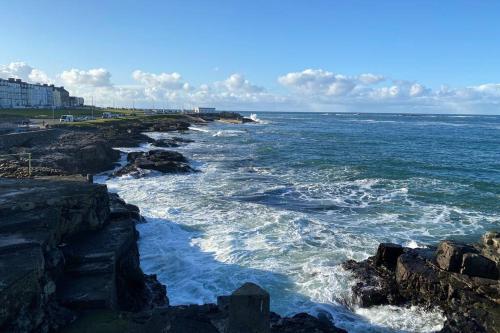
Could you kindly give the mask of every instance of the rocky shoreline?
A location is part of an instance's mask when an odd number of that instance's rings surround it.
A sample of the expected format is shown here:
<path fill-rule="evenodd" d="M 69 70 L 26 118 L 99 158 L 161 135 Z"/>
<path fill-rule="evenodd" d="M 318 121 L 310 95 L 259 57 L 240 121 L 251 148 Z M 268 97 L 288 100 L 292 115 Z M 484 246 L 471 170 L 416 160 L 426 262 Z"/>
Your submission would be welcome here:
<path fill-rule="evenodd" d="M 295 332 L 340 333 L 345 331 L 336 327 L 329 319 L 301 313 L 289 318 L 283 318 L 269 310 L 269 295 L 257 285 L 245 284 L 231 295 L 219 297 L 217 304 L 169 306 L 166 288 L 152 275 L 146 275 L 141 271 L 137 241 L 139 236 L 135 226 L 145 221 L 137 207 L 126 203 L 115 194 L 108 193 L 106 186 L 91 183 L 80 175 L 99 173 L 116 167 L 121 154 L 112 147 L 136 147 L 145 142 L 162 149 L 127 154 L 127 164 L 114 172 L 114 176 L 129 174 L 138 178 L 150 171 L 166 173 L 195 172 L 185 157 L 177 152 L 163 149 L 187 144 L 191 141 L 178 136 L 161 140 L 153 140 L 143 132 L 182 132 L 189 129 L 190 124 L 204 124 L 218 119 L 214 114 L 203 118 L 187 116 L 136 119 L 77 127 L 58 126 L 38 134 L 7 138 L 0 142 L 0 154 L 30 153 L 32 157 L 31 179 L 27 179 L 29 172 L 26 160 L 16 159 L 0 163 L 0 267 L 5 273 L 0 278 L 0 297 L 3 305 L 0 314 L 0 331 L 13 332 L 231 332 Z M 435 248 L 410 249 L 394 244 L 381 244 L 375 256 L 361 262 L 348 261 L 342 266 L 352 272 L 357 281 L 353 288 L 351 305 L 365 307 L 386 304 L 403 306 L 416 305 L 441 308 L 447 319 L 441 332 L 499 332 L 500 304 L 500 233 L 489 233 L 477 244 L 470 245 L 444 241 Z M 224 119 L 229 122 L 244 122 L 245 118 L 231 113 Z"/>
<path fill-rule="evenodd" d="M 500 332 L 500 232 L 487 232 L 477 244 L 465 244 L 447 240 L 441 241 L 437 247 L 419 248 L 407 248 L 397 244 L 383 243 L 379 245 L 376 255 L 360 262 L 350 260 L 343 264 L 344 268 L 353 272 L 357 282 L 353 287 L 354 303 L 364 307 L 388 304 L 401 306 L 416 305 L 441 309 L 446 317 L 446 321 L 441 332 L 451 333 Z"/>

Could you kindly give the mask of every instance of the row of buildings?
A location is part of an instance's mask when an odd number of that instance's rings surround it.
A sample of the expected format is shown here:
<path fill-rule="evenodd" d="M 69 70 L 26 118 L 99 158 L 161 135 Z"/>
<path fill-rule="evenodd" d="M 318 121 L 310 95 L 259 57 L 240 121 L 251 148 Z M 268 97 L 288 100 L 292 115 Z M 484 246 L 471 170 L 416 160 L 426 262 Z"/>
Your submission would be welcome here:
<path fill-rule="evenodd" d="M 6 80 L 0 78 L 0 108 L 42 108 L 46 107 L 53 108 L 80 107 L 84 105 L 84 99 L 80 97 L 76 97 L 70 96 L 69 92 L 63 87 L 55 87 L 54 85 L 42 84 L 31 84 L 18 79 L 10 78 Z"/>

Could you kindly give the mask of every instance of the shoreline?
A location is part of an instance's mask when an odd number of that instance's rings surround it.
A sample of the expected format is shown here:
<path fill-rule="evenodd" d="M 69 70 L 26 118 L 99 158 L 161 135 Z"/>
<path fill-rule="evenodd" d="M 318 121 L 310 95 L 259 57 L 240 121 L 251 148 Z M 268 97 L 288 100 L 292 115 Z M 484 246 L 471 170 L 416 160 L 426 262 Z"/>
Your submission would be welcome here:
<path fill-rule="evenodd" d="M 120 134 L 114 139 L 110 141 L 116 140 L 113 142 L 119 142 L 133 144 L 142 138 L 142 139 L 145 137 L 138 136 L 140 135 L 134 136 L 139 132 L 134 131 L 130 133 L 127 129 L 125 132 L 125 138 L 122 133 L 124 133 L 119 131 L 114 132 Z M 156 128 L 162 128 L 160 129 L 169 128 L 176 128 L 171 126 L 169 126 L 173 124 L 171 124 L 167 127 L 156 126 Z M 183 130 L 184 126 L 183 124 L 179 125 L 175 125 L 179 128 L 181 128 L 181 132 Z M 112 130 L 111 132 L 110 130 L 110 134 L 107 134 L 109 139 L 114 135 Z M 209 318 L 209 322 L 210 321 L 214 318 Z M 190 311 L 193 311 L 193 308 L 191 308 Z M 195 312 L 201 309 L 200 307 L 199 309 L 195 311 Z M 216 311 L 213 309 L 209 311 Z M 132 137 L 129 136 L 133 133 Z M 180 130 L 178 129 L 174 129 L 174 131 L 176 130 Z M 308 320 L 313 320 L 309 318 L 308 318 Z M 142 131 L 141 133 L 138 134 L 142 134 Z M 327 332 L 329 331 L 324 331 Z"/>

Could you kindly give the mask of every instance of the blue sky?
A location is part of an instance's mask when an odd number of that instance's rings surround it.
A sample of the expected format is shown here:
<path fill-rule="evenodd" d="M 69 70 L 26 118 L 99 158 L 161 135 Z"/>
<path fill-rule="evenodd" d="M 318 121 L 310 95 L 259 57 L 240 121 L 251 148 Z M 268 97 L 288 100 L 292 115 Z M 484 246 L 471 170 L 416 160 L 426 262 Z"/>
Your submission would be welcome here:
<path fill-rule="evenodd" d="M 172 105 L 210 103 L 223 108 L 357 111 L 368 108 L 376 110 L 402 108 L 442 109 L 447 112 L 499 112 L 500 91 L 500 1 L 493 0 L 469 1 L 333 1 L 312 0 L 306 1 L 235 1 L 130 1 L 65 1 L 25 0 L 21 1 L 3 1 L 0 5 L 0 18 L 4 25 L 0 56 L 0 77 L 9 74 L 29 80 L 49 81 L 67 86 L 73 93 L 95 97 L 99 104 L 136 102 L 148 107 L 151 103 Z M 365 82 L 359 78 L 364 74 L 370 74 L 381 78 Z"/>

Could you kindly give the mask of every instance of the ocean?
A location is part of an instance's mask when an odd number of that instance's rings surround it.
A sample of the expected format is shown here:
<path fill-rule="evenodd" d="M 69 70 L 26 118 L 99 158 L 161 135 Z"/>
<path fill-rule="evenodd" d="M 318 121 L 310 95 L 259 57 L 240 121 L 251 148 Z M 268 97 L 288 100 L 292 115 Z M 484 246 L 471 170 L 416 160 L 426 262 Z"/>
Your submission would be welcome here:
<path fill-rule="evenodd" d="M 393 242 L 412 247 L 425 247 L 447 237 L 475 242 L 481 233 L 500 226 L 500 116 L 313 113 L 269 113 L 258 114 L 259 123 L 236 125 L 214 123 L 204 126 L 195 125 L 183 136 L 196 141 L 175 149 L 183 153 L 200 173 L 163 175 L 153 172 L 144 178 L 120 177 L 101 180 L 128 202 L 139 206 L 148 223 L 139 225 L 141 265 L 146 273 L 154 273 L 166 285 L 171 304 L 216 302 L 216 295 L 228 294 L 247 281 L 255 282 L 270 292 L 272 310 L 283 315 L 305 312 L 313 314 L 323 313 L 332 318 L 336 325 L 352 332 L 432 332 L 441 328 L 444 318 L 438 309 L 404 308 L 389 306 L 361 309 L 350 305 L 353 277 L 340 266 L 347 259 L 362 260 L 374 254 L 379 242 Z M 149 133 L 154 139 L 180 135 L 176 133 Z M 152 149 L 148 143 L 135 150 Z"/>

